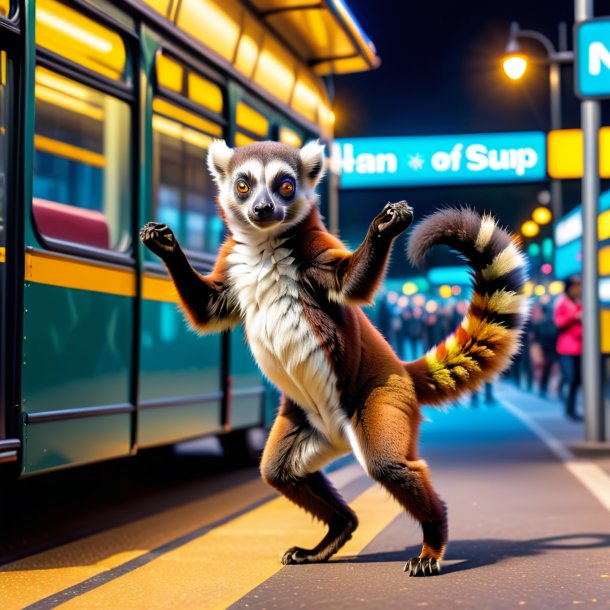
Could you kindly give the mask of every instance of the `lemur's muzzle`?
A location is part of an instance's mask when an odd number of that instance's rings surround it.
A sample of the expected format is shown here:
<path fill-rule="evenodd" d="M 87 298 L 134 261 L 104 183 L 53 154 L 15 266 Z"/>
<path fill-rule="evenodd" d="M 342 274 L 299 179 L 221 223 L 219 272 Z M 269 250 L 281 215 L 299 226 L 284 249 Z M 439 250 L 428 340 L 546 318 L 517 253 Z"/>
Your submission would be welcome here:
<path fill-rule="evenodd" d="M 254 220 L 263 221 L 270 219 L 273 215 L 275 210 L 274 204 L 270 201 L 262 201 L 254 204 L 252 208 L 251 215 Z"/>

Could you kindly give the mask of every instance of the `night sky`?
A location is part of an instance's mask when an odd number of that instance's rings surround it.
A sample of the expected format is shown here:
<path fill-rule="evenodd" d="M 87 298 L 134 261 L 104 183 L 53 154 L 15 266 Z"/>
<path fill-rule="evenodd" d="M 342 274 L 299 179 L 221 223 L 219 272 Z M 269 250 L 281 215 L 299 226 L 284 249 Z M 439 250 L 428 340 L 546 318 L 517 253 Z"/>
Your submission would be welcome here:
<path fill-rule="evenodd" d="M 504 131 L 549 130 L 549 101 L 548 68 L 543 61 L 544 51 L 537 43 L 522 41 L 522 49 L 541 60 L 537 65 L 530 65 L 525 77 L 515 83 L 505 77 L 498 63 L 507 42 L 510 21 L 518 21 L 522 29 L 535 29 L 545 34 L 558 47 L 558 22 L 568 22 L 568 49 L 572 47 L 573 1 L 491 0 L 466 1 L 348 0 L 348 4 L 363 28 L 375 44 L 382 63 L 379 70 L 338 77 L 334 80 L 334 106 L 336 117 L 335 137 L 434 135 Z M 549 184 L 538 183 L 520 186 L 500 186 L 378 190 L 341 193 L 341 235 L 354 248 L 363 237 L 369 222 L 387 200 L 407 199 L 415 208 L 418 216 L 443 204 L 469 204 L 480 210 L 490 210 L 513 230 L 517 230 L 536 204 L 537 194 Z M 573 93 L 573 73 L 570 65 L 562 69 L 563 89 L 563 127 L 579 127 L 579 103 Z M 565 181 L 564 186 L 564 210 L 569 210 L 580 201 L 580 181 Z M 408 270 L 401 261 L 392 265 L 391 275 L 406 275 Z M 442 253 L 434 262 L 445 264 L 449 262 Z M 600 2 L 597 15 L 605 8 Z"/>

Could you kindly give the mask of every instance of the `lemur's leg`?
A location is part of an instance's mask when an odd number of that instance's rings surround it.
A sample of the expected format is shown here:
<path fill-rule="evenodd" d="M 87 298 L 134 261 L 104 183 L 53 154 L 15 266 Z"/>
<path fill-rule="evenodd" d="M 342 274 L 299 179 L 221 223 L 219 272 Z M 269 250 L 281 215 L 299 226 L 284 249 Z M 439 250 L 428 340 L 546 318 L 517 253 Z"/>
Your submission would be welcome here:
<path fill-rule="evenodd" d="M 320 562 L 325 561 L 340 549 L 351 537 L 358 524 L 357 516 L 344 501 L 323 473 L 317 470 L 327 463 L 338 456 L 343 452 L 333 447 L 310 425 L 301 409 L 284 396 L 279 413 L 274 423 L 262 457 L 261 468 L 263 479 L 293 502 L 327 525 L 329 529 L 324 538 L 312 549 L 293 547 L 287 550 L 282 557 L 282 564 L 296 564 Z"/>
<path fill-rule="evenodd" d="M 142 243 L 161 259 L 167 268 L 178 291 L 184 310 L 194 326 L 209 330 L 224 330 L 236 324 L 240 320 L 235 304 L 229 299 L 225 286 L 221 279 L 213 276 L 203 276 L 195 271 L 188 261 L 173 232 L 167 225 L 150 221 L 140 229 L 140 236 Z"/>
<path fill-rule="evenodd" d="M 428 468 L 424 460 L 418 459 L 416 447 L 419 417 L 413 406 L 413 392 L 407 387 L 402 388 L 399 382 L 395 381 L 390 388 L 378 388 L 367 399 L 362 410 L 354 416 L 354 428 L 360 442 L 369 475 L 384 486 L 390 493 L 421 525 L 423 532 L 423 546 L 420 556 L 408 560 L 404 568 L 410 576 L 431 575 L 440 571 L 440 564 L 448 539 L 447 514 L 445 506 L 431 485 Z"/>

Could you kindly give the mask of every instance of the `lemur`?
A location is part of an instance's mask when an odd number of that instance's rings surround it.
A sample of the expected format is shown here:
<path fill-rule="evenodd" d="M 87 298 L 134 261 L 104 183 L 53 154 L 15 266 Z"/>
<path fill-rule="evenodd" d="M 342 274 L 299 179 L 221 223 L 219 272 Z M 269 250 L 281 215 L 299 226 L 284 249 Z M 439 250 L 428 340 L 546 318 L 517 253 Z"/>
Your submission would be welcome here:
<path fill-rule="evenodd" d="M 424 219 L 411 234 L 407 252 L 412 263 L 421 264 L 428 250 L 436 244 L 446 244 L 466 258 L 473 272 L 473 296 L 466 315 L 454 333 L 418 360 L 403 363 L 360 307 L 371 303 L 385 273 L 393 241 L 412 224 L 413 210 L 406 202 L 388 203 L 374 219 L 363 242 L 353 253 L 322 225 L 315 188 L 324 174 L 324 147 L 313 141 L 300 149 L 276 142 L 260 142 L 232 149 L 219 139 L 210 145 L 206 162 L 219 190 L 218 209 L 228 231 L 211 273 L 203 276 L 192 268 L 169 226 L 149 221 L 141 230 L 141 241 L 162 259 L 177 289 L 183 310 L 192 327 L 201 333 L 224 331 L 242 323 L 254 358 L 264 375 L 282 392 L 281 404 L 264 449 L 260 467 L 263 480 L 329 527 L 325 537 L 312 549 L 292 547 L 283 554 L 282 564 L 302 564 L 326 561 L 348 541 L 359 523 L 356 515 L 338 494 L 321 469 L 332 460 L 352 451 L 368 475 L 383 486 L 422 527 L 424 543 L 419 557 L 408 559 L 404 569 L 410 576 L 438 574 L 448 539 L 447 509 L 431 485 L 428 468 L 417 449 L 421 404 L 443 405 L 474 389 L 507 367 L 518 348 L 528 306 L 521 290 L 526 279 L 525 261 L 517 241 L 488 215 L 480 216 L 470 208 L 442 209 Z"/>

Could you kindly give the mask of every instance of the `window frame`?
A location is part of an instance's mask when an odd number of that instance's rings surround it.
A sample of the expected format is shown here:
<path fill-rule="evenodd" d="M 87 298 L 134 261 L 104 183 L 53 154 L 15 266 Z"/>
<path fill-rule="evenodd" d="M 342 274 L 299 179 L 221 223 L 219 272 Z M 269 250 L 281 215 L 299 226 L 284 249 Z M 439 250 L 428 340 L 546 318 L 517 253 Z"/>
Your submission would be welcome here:
<path fill-rule="evenodd" d="M 226 79 L 210 67 L 190 57 L 182 50 L 161 37 L 161 43 L 156 53 L 152 83 L 152 103 L 156 98 L 169 102 L 202 118 L 213 122 L 219 125 L 222 131 L 222 137 L 227 141 L 230 128 L 228 109 L 230 102 L 230 97 Z M 212 82 L 220 88 L 223 98 L 223 113 L 216 113 L 197 104 L 182 95 L 164 88 L 159 85 L 157 78 L 157 57 L 162 54 L 179 63 L 188 70 Z M 195 265 L 210 269 L 216 260 L 217 252 L 212 253 L 199 251 L 184 246 L 183 251 Z M 195 128 L 175 118 L 168 117 L 168 119 L 205 134 L 213 138 L 217 136 Z M 153 197 L 156 199 L 154 175 L 151 174 L 153 181 L 152 187 Z M 205 167 L 202 158 L 202 171 L 208 171 Z M 155 114 L 163 115 L 152 110 L 151 119 Z M 154 215 L 155 207 L 150 210 Z"/>
<path fill-rule="evenodd" d="M 12 298 L 0 298 L 0 335 L 4 338 L 0 343 L 0 440 L 14 440 L 18 458 L 19 453 L 22 421 L 20 408 L 15 409 L 13 405 L 20 405 L 21 391 L 21 360 L 11 356 L 22 352 L 24 287 L 23 282 L 25 258 L 22 254 L 25 248 L 23 199 L 24 195 L 24 158 L 22 145 L 25 129 L 24 89 L 25 77 L 24 43 L 19 16 L 22 3 L 15 0 L 16 8 L 11 21 L 0 18 L 1 50 L 6 52 L 8 64 L 7 69 L 11 83 L 11 90 L 8 113 L 14 129 L 9 131 L 7 141 L 8 158 L 13 161 L 7 176 L 6 190 L 7 202 L 15 202 L 6 206 L 4 222 L 6 257 L 2 271 L 4 293 Z"/>
<path fill-rule="evenodd" d="M 41 67 L 93 89 L 105 95 L 109 95 L 127 103 L 130 113 L 130 174 L 132 178 L 130 185 L 130 204 L 126 232 L 130 239 L 129 246 L 123 251 L 98 248 L 47 236 L 40 230 L 34 217 L 33 205 L 30 205 L 30 224 L 39 243 L 47 250 L 125 266 L 134 266 L 136 262 L 137 241 L 135 237 L 134 228 L 137 224 L 139 193 L 139 153 L 138 146 L 140 129 L 139 110 L 137 103 L 139 95 L 139 72 L 140 68 L 139 49 L 139 38 L 137 32 L 96 7 L 79 0 L 73 0 L 68 4 L 61 0 L 64 4 L 117 33 L 124 42 L 127 56 L 126 63 L 132 76 L 132 82 L 121 82 L 113 80 L 79 65 L 67 58 L 37 45 L 35 51 L 35 69 Z M 32 140 L 31 145 L 33 150 L 34 144 Z"/>

